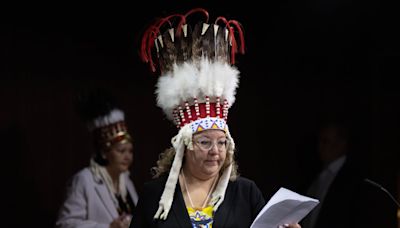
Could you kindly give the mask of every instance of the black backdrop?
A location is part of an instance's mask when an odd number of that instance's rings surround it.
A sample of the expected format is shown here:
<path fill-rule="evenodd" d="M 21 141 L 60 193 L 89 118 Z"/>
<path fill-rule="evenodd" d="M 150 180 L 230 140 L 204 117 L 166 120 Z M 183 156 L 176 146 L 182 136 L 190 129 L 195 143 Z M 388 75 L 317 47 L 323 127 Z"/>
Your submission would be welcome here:
<path fill-rule="evenodd" d="M 7 208 L 6 224 L 15 227 L 31 226 L 52 227 L 59 207 L 62 201 L 65 183 L 72 174 L 87 165 L 92 151 L 90 136 L 73 108 L 73 98 L 79 89 L 101 87 L 110 90 L 119 100 L 126 112 L 127 121 L 134 137 L 135 159 L 131 172 L 139 191 L 143 182 L 150 179 L 149 169 L 154 165 L 159 152 L 168 147 L 171 137 L 178 131 L 163 116 L 161 110 L 155 106 L 154 85 L 157 78 L 149 73 L 147 65 L 138 59 L 139 38 L 144 27 L 154 17 L 174 12 L 182 12 L 197 6 L 208 8 L 211 18 L 221 15 L 241 21 L 245 29 L 246 55 L 238 57 L 238 67 L 241 72 L 241 79 L 236 102 L 230 111 L 230 130 L 238 145 L 237 157 L 242 175 L 254 179 L 268 198 L 279 186 L 294 187 L 298 182 L 298 156 L 302 156 L 300 148 L 314 132 L 319 120 L 324 116 L 336 114 L 350 118 L 356 137 L 359 160 L 367 175 L 388 187 L 392 192 L 396 191 L 400 128 L 399 89 L 394 79 L 399 73 L 396 65 L 399 55 L 398 39 L 396 32 L 399 20 L 395 7 L 376 1 L 343 1 L 339 0 L 315 1 L 277 1 L 260 3 L 221 1 L 215 2 L 181 3 L 170 1 L 151 1 L 127 4 L 110 3 L 82 4 L 70 3 L 19 5 L 3 9 L 0 49 L 4 65 L 0 81 L 0 128 L 4 200 L 2 208 Z"/>

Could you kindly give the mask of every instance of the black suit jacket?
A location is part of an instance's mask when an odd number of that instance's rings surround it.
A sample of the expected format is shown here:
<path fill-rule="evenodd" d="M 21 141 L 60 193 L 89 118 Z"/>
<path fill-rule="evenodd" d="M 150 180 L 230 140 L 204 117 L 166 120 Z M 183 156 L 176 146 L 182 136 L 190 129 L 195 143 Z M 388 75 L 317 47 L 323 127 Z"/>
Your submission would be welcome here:
<path fill-rule="evenodd" d="M 214 215 L 213 228 L 220 228 L 224 227 L 228 228 L 244 228 L 249 227 L 257 215 L 264 205 L 265 201 L 260 191 L 254 182 L 240 176 L 236 181 L 229 182 L 225 195 L 225 199 Z M 177 184 L 171 209 L 166 220 L 158 220 L 152 219 L 158 208 L 158 204 L 168 176 L 164 176 L 145 184 L 143 194 L 140 195 L 138 204 L 133 216 L 130 228 L 145 228 L 150 227 L 175 228 L 179 227 L 186 228 L 192 228 L 190 220 L 179 184 Z"/>
<path fill-rule="evenodd" d="M 395 228 L 396 218 L 395 216 L 396 208 L 385 194 L 378 189 L 365 183 L 364 177 L 354 165 L 347 160 L 336 176 L 329 189 L 320 210 L 319 215 L 314 228 L 352 228 L 356 227 L 371 228 L 381 228 L 379 227 Z"/>

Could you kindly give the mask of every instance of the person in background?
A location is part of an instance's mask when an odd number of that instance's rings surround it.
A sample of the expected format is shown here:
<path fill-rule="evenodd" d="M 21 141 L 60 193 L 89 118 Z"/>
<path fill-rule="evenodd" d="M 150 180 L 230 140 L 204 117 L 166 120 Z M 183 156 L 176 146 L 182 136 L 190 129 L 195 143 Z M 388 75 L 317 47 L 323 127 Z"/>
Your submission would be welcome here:
<path fill-rule="evenodd" d="M 137 209 L 134 213 L 130 228 L 161 227 L 249 227 L 265 204 L 262 194 L 254 182 L 244 177 L 239 177 L 234 156 L 235 144 L 227 126 L 228 110 L 234 102 L 240 72 L 233 66 L 235 53 L 239 50 L 244 51 L 244 43 L 241 25 L 236 21 L 218 17 L 214 23 L 208 24 L 208 13 L 205 9 L 195 8 L 184 14 L 175 14 L 156 20 L 143 35 L 141 57 L 145 62 L 149 62 L 152 70 L 156 70 L 151 54 L 155 44 L 161 72 L 156 91 L 158 104 L 178 128 L 179 132 L 172 140 L 172 147 L 162 153 L 153 170 L 155 179 L 145 184 L 143 193 L 139 199 Z M 188 20 L 196 13 L 205 18 L 192 27 Z M 298 228 L 298 224 L 286 224 L 287 227 Z"/>
<path fill-rule="evenodd" d="M 128 131 L 123 111 L 117 107 L 113 98 L 105 91 L 99 90 L 80 95 L 79 99 L 79 109 L 83 118 L 87 123 L 89 129 L 93 136 L 94 141 L 95 153 L 90 161 L 89 166 L 83 169 L 74 175 L 68 184 L 65 200 L 60 209 L 56 223 L 56 228 L 126 228 L 130 225 L 131 216 L 138 200 L 138 196 L 134 185 L 130 178 L 130 174 L 129 169 L 133 160 L 133 148 L 131 135 Z"/>
<path fill-rule="evenodd" d="M 320 203 L 301 223 L 304 228 L 335 228 L 339 227 L 343 228 L 358 227 L 370 228 L 377 227 L 395 227 L 395 214 L 389 198 L 377 188 L 366 183 L 367 174 L 363 172 L 363 169 L 358 162 L 360 154 L 355 154 L 356 150 L 348 121 L 335 118 L 323 122 L 318 130 L 317 147 L 317 154 L 319 163 L 315 164 L 321 169 L 306 190 L 305 195 L 319 199 Z"/>

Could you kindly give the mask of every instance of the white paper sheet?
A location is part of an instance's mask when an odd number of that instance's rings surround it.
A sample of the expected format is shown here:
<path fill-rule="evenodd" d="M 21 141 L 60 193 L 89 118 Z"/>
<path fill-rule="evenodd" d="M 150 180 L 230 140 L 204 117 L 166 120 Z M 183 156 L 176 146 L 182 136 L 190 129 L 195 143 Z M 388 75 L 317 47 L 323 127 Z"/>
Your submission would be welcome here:
<path fill-rule="evenodd" d="M 307 215 L 319 202 L 319 200 L 304 196 L 292 191 L 285 188 L 280 188 L 271 198 L 257 216 L 250 228 L 276 228 L 280 225 L 287 224 L 293 224 L 297 223 Z"/>

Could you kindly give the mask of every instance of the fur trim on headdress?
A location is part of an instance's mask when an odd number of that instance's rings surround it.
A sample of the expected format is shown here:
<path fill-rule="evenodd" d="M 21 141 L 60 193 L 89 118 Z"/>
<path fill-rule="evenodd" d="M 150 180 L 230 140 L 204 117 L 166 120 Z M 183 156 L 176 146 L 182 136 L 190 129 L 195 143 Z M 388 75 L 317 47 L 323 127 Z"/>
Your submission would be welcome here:
<path fill-rule="evenodd" d="M 158 81 L 156 93 L 158 106 L 162 108 L 164 112 L 170 120 L 173 120 L 173 110 L 179 105 L 184 106 L 185 102 L 194 103 L 193 99 L 197 98 L 199 103 L 205 103 L 205 97 L 207 96 L 215 99 L 217 97 L 228 102 L 228 109 L 234 103 L 236 92 L 239 82 L 239 71 L 234 67 L 222 62 L 212 62 L 203 58 L 199 65 L 195 65 L 191 63 L 184 63 L 179 66 L 175 64 L 173 71 L 161 76 Z M 209 102 L 216 102 L 212 100 Z"/>
<path fill-rule="evenodd" d="M 112 109 L 109 114 L 102 116 L 98 117 L 91 122 L 90 128 L 93 129 L 104 127 L 108 125 L 114 124 L 118 122 L 123 121 L 125 120 L 123 111 L 119 109 Z"/>
<path fill-rule="evenodd" d="M 174 159 L 163 193 L 159 202 L 159 207 L 154 217 L 156 219 L 161 219 L 166 220 L 167 217 L 172 204 L 173 199 L 178 178 L 180 170 L 181 170 L 182 162 L 185 150 L 185 145 L 191 144 L 192 132 L 189 125 L 182 127 L 179 132 L 176 136 L 172 138 L 171 142 L 176 152 Z"/>

